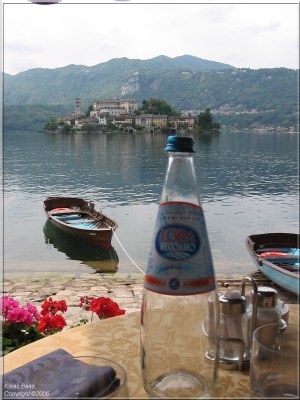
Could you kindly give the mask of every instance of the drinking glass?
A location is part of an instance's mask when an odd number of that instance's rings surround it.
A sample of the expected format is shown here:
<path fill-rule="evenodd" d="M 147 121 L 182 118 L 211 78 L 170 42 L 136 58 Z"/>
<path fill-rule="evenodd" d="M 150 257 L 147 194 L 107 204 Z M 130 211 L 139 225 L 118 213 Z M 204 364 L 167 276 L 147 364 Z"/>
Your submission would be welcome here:
<path fill-rule="evenodd" d="M 282 323 L 278 323 L 261 326 L 254 331 L 251 351 L 250 372 L 250 384 L 252 392 L 259 397 L 266 398 L 299 398 L 299 326 L 292 324 L 287 325 Z"/>
<path fill-rule="evenodd" d="M 34 389 L 36 397 L 43 399 L 61 399 L 65 398 L 96 399 L 128 399 L 128 388 L 126 372 L 122 366 L 111 360 L 99 357 L 85 356 L 79 357 L 65 357 L 42 368 L 37 372 L 34 378 Z"/>

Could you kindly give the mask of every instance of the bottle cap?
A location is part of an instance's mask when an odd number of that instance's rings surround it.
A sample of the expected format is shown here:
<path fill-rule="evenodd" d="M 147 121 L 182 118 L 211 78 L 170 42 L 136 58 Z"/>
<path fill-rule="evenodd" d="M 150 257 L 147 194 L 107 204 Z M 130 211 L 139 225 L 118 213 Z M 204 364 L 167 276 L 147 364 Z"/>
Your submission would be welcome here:
<path fill-rule="evenodd" d="M 277 303 L 277 292 L 275 289 L 265 286 L 261 286 L 259 287 L 258 288 L 258 307 L 267 308 L 276 307 Z M 251 303 L 253 303 L 253 292 L 251 292 Z"/>
<path fill-rule="evenodd" d="M 194 139 L 192 137 L 182 136 L 178 136 L 172 135 L 174 136 L 169 136 L 167 140 L 167 147 L 164 149 L 168 152 L 186 152 L 193 153 L 195 152 L 193 148 L 194 143 Z"/>
<path fill-rule="evenodd" d="M 224 294 L 220 296 L 219 300 L 220 306 L 220 312 L 225 315 L 240 315 L 245 313 L 246 311 L 246 300 L 245 296 L 242 296 L 240 291 L 238 290 L 229 290 L 224 293 Z"/>

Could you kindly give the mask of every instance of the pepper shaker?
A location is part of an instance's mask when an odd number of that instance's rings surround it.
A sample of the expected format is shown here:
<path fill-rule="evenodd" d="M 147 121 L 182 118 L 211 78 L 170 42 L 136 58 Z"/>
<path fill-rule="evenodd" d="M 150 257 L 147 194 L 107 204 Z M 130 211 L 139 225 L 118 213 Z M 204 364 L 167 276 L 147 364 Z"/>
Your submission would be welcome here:
<path fill-rule="evenodd" d="M 265 286 L 261 286 L 257 288 L 257 301 L 256 324 L 256 328 L 257 328 L 263 325 L 271 324 L 280 322 L 282 317 L 281 310 L 277 305 L 277 291 L 273 288 Z M 247 313 L 248 313 L 249 324 L 252 319 L 254 294 L 252 290 L 250 298 L 250 302 Z"/>

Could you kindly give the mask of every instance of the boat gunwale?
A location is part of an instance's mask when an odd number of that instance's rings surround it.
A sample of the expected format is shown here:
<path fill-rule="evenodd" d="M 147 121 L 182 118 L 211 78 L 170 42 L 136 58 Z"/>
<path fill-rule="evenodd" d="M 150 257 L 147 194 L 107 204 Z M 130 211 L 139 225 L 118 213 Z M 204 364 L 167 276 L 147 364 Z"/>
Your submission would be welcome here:
<path fill-rule="evenodd" d="M 258 264 L 261 266 L 261 262 L 262 264 L 266 264 L 269 268 L 275 269 L 279 272 L 283 273 L 283 274 L 292 276 L 293 277 L 300 278 L 300 271 L 296 271 L 294 272 L 279 266 L 278 265 L 260 257 L 258 255 L 254 254 L 254 255 L 257 259 Z"/>

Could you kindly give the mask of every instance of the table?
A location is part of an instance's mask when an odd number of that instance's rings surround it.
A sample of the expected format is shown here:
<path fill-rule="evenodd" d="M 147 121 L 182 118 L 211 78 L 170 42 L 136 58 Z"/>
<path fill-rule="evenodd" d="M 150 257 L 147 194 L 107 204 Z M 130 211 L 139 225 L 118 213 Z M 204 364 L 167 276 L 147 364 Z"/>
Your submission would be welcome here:
<path fill-rule="evenodd" d="M 85 355 L 90 356 L 99 356 L 111 359 L 122 365 L 126 370 L 128 375 L 129 395 L 129 399 L 148 399 L 150 398 L 143 388 L 140 367 L 140 312 L 134 312 L 128 314 L 76 327 L 53 335 L 32 343 L 8 354 L 3 359 L 4 372 L 8 372 L 56 349 L 62 348 L 75 356 Z M 233 399 L 234 398 L 242 399 L 252 398 L 249 386 L 249 371 L 227 371 L 219 368 L 218 379 L 216 387 L 213 393 L 211 394 L 211 398 Z M 289 323 L 298 323 L 299 308 L 299 304 L 289 304 Z"/>

